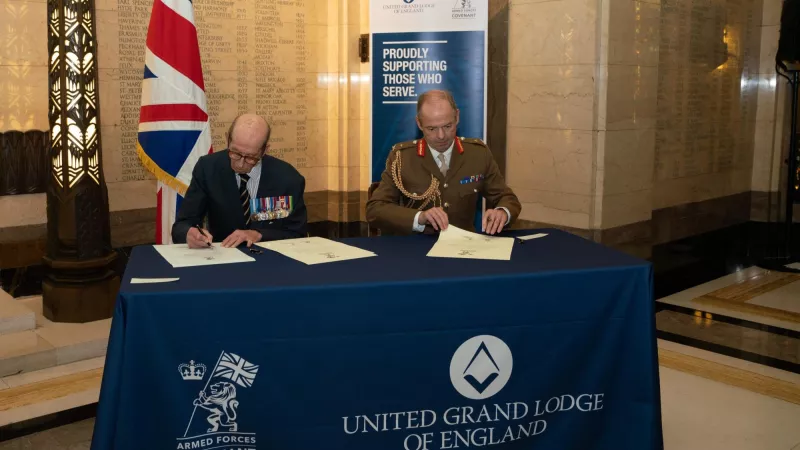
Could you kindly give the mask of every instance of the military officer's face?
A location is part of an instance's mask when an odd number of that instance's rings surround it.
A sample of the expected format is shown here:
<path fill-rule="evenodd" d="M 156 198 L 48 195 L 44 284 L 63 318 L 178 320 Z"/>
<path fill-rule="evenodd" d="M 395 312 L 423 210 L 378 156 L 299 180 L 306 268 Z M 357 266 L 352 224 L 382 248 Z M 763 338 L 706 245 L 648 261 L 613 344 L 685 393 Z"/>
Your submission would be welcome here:
<path fill-rule="evenodd" d="M 417 117 L 417 122 L 418 126 L 421 130 L 428 145 L 435 150 L 442 152 L 446 151 L 453 142 L 456 135 L 459 118 L 459 111 L 454 109 L 447 101 L 438 99 L 429 101 L 423 104 Z"/>

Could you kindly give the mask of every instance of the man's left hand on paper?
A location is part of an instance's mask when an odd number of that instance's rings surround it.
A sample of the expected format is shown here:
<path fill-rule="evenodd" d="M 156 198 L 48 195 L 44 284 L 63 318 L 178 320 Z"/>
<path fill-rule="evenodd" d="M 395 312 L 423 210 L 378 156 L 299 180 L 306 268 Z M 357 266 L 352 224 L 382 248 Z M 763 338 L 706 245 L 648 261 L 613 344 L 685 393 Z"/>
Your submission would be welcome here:
<path fill-rule="evenodd" d="M 490 235 L 493 235 L 501 232 L 508 220 L 508 217 L 504 209 L 491 209 L 484 212 L 482 223 L 482 231 Z"/>
<path fill-rule="evenodd" d="M 225 248 L 231 248 L 236 247 L 245 242 L 247 243 L 247 247 L 251 247 L 253 244 L 261 241 L 262 237 L 260 232 L 253 230 L 236 230 L 221 243 L 221 246 Z"/>

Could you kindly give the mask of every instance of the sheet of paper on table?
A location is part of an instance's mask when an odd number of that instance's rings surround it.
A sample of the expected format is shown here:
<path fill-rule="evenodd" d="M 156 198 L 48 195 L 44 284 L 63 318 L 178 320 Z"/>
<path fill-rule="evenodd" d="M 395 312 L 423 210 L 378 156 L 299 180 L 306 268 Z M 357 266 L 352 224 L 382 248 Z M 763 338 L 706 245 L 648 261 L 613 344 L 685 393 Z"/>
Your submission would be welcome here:
<path fill-rule="evenodd" d="M 146 284 L 165 283 L 177 281 L 180 279 L 178 278 L 137 278 L 133 277 L 130 281 L 131 284 Z"/>
<path fill-rule="evenodd" d="M 515 238 L 490 236 L 474 233 L 449 225 L 447 229 L 439 234 L 439 238 L 426 256 L 431 257 L 458 258 L 473 259 L 500 260 L 510 260 Z"/>
<path fill-rule="evenodd" d="M 548 236 L 548 234 L 546 233 L 537 233 L 537 234 L 521 236 L 517 236 L 518 239 L 525 241 L 529 240 L 536 239 Z"/>
<path fill-rule="evenodd" d="M 342 261 L 377 256 L 375 253 L 342 243 L 318 237 L 302 238 L 257 243 L 256 245 L 275 252 L 309 265 Z"/>
<path fill-rule="evenodd" d="M 212 247 L 197 249 L 190 249 L 187 244 L 155 245 L 154 248 L 160 253 L 163 258 L 175 268 L 204 266 L 235 263 L 252 262 L 256 260 L 236 248 L 222 248 L 219 243 L 215 243 Z"/>

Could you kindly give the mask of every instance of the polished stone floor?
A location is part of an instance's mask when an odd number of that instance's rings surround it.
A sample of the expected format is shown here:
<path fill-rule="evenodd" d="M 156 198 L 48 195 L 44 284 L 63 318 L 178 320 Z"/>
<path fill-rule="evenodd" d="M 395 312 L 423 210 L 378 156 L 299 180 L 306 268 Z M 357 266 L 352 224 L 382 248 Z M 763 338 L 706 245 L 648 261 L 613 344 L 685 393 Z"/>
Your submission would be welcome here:
<path fill-rule="evenodd" d="M 94 425 L 94 419 L 88 419 L 82 421 L 23 437 L 4 442 L 0 442 L 0 450 L 88 450 L 90 446 L 93 427 Z"/>

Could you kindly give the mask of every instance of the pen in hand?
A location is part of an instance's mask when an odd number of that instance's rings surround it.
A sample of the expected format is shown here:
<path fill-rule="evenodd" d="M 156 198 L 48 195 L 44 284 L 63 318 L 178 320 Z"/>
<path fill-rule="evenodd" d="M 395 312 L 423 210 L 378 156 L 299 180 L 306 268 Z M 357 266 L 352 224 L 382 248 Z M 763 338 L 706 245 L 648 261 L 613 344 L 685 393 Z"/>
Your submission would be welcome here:
<path fill-rule="evenodd" d="M 194 228 L 196 228 L 201 234 L 203 236 L 207 238 L 207 235 L 199 225 L 195 225 Z M 209 241 L 206 242 L 206 243 L 208 247 L 211 247 L 212 245 L 213 244 Z"/>

